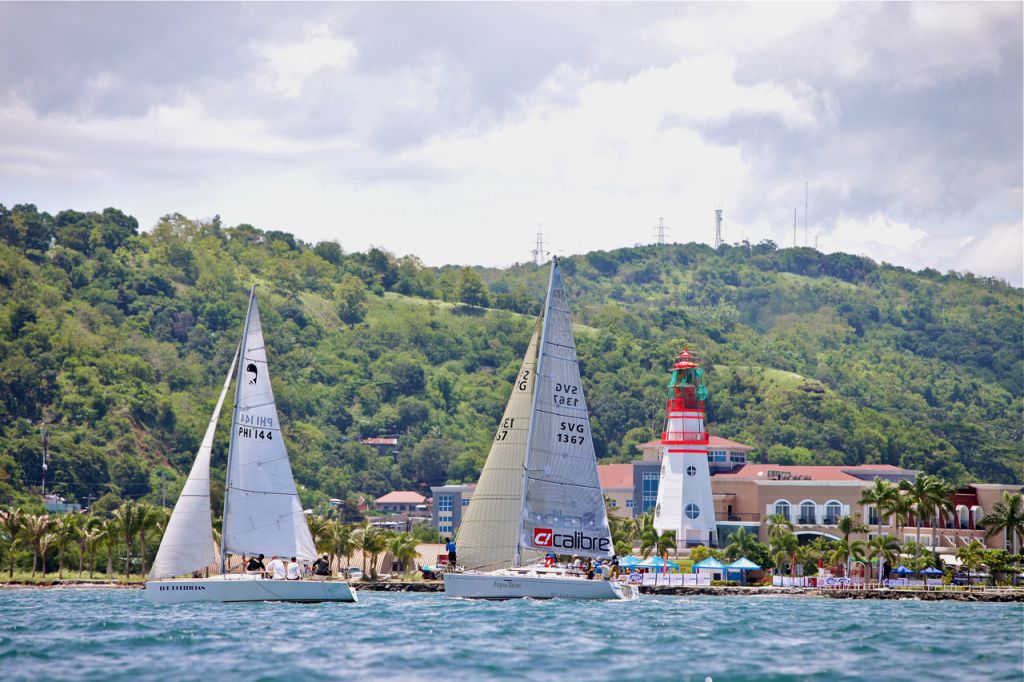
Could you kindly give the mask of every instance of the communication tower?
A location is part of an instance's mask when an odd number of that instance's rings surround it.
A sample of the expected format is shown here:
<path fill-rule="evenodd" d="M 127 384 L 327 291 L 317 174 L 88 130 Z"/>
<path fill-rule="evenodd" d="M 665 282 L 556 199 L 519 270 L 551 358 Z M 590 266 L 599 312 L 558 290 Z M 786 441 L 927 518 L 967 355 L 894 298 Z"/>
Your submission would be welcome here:
<path fill-rule="evenodd" d="M 716 250 L 723 244 L 721 228 L 722 224 L 722 216 L 723 210 L 720 208 L 715 208 L 715 232 L 714 247 Z"/>
<path fill-rule="evenodd" d="M 534 248 L 531 253 L 534 264 L 540 266 L 545 262 L 548 254 L 544 247 L 543 234 L 538 230 Z M 541 226 L 538 223 L 538 228 Z"/>
<path fill-rule="evenodd" d="M 668 229 L 664 224 L 664 217 L 659 218 L 659 225 L 653 228 L 659 245 L 665 245 L 665 239 Z"/>

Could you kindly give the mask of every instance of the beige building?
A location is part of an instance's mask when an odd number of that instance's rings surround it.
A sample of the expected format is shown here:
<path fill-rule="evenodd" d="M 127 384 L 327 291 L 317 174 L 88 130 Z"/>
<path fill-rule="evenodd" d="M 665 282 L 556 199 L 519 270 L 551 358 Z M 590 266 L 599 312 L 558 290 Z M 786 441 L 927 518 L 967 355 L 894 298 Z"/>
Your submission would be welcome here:
<path fill-rule="evenodd" d="M 820 535 L 834 540 L 842 537 L 836 527 L 838 520 L 847 515 L 856 517 L 869 528 L 868 533 L 856 534 L 851 538 L 865 540 L 877 534 L 877 513 L 873 505 L 860 505 L 858 501 L 864 490 L 872 485 L 876 477 L 898 484 L 899 480 L 914 480 L 920 472 L 887 465 L 833 466 L 791 466 L 745 462 L 750 446 L 712 436 L 708 451 L 713 499 L 720 543 L 741 526 L 756 534 L 762 542 L 768 542 L 766 518 L 774 514 L 783 514 L 794 526 L 794 531 L 803 543 Z M 1003 491 L 1020 492 L 1022 485 L 972 484 L 958 490 L 953 497 L 954 512 L 921 523 L 921 543 L 929 548 L 935 535 L 935 549 L 941 554 L 953 554 L 957 548 L 977 539 L 991 548 L 1009 547 L 1006 534 L 1001 532 L 987 541 L 977 523 L 1001 498 Z M 624 464 L 599 465 L 599 475 L 603 489 L 621 515 L 634 516 L 653 508 L 659 480 L 661 442 L 653 441 L 639 445 L 644 459 Z M 916 530 L 912 521 L 901 529 L 900 543 L 916 540 Z M 895 536 L 896 530 L 889 519 L 883 519 L 882 533 Z"/>

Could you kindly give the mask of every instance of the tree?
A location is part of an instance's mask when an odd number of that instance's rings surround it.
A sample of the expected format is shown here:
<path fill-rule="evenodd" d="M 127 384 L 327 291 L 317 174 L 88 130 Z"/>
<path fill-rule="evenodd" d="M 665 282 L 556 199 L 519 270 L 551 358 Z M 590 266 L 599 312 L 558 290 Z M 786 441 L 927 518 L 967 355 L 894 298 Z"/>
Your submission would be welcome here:
<path fill-rule="evenodd" d="M 794 528 L 793 524 L 786 516 L 779 514 L 772 514 L 765 518 L 768 530 L 769 542 L 792 532 Z"/>
<path fill-rule="evenodd" d="M 477 272 L 467 266 L 460 270 L 456 287 L 455 295 L 458 300 L 466 305 L 483 307 L 488 305 L 489 301 L 489 297 L 487 288 Z"/>
<path fill-rule="evenodd" d="M 6 510 L 0 510 L 0 528 L 6 541 L 9 561 L 9 579 L 13 579 L 13 573 L 15 561 L 15 551 L 22 540 L 24 535 L 27 516 L 20 508 L 15 508 Z"/>
<path fill-rule="evenodd" d="M 338 285 L 334 289 L 333 295 L 340 320 L 349 325 L 356 325 L 364 319 L 367 311 L 367 293 L 365 285 L 362 280 L 352 274 L 345 274 Z"/>
<path fill-rule="evenodd" d="M 74 542 L 80 534 L 79 517 L 74 514 L 63 514 L 55 519 L 53 526 L 54 541 L 56 542 L 58 551 L 59 580 L 63 580 L 64 557 L 66 545 L 70 542 Z"/>
<path fill-rule="evenodd" d="M 160 527 L 162 522 L 165 523 L 168 517 L 165 509 L 161 507 L 157 507 L 146 503 L 138 503 L 137 513 L 138 515 L 138 531 L 140 546 L 140 577 L 145 577 L 146 573 L 146 534 L 147 530 L 154 530 Z"/>
<path fill-rule="evenodd" d="M 394 560 L 400 563 L 404 572 L 408 572 L 410 566 L 414 571 L 416 567 L 415 562 L 418 556 L 417 549 L 417 540 L 407 533 L 398 533 L 389 539 L 388 544 L 388 550 L 391 554 Z"/>
<path fill-rule="evenodd" d="M 1024 536 L 1024 496 L 1020 493 L 1012 494 L 1007 491 L 1003 491 L 1002 500 L 994 504 L 991 511 L 981 519 L 980 525 L 985 528 L 985 539 L 988 540 L 1000 532 L 1005 531 L 1011 541 L 1011 554 L 1020 554 L 1021 540 Z"/>
<path fill-rule="evenodd" d="M 748 557 L 758 552 L 758 545 L 762 544 L 758 540 L 756 535 L 749 532 L 745 527 L 741 526 L 735 531 L 729 535 L 725 549 L 726 556 L 730 561 L 734 561 L 742 557 Z"/>
<path fill-rule="evenodd" d="M 833 548 L 829 558 L 830 563 L 837 564 L 843 564 L 845 568 L 845 574 L 848 578 L 850 574 L 850 563 L 853 561 L 862 561 L 864 557 L 864 553 L 865 545 L 863 541 L 857 540 L 849 541 L 844 539 L 833 542 Z"/>
<path fill-rule="evenodd" d="M 773 562 L 777 569 L 781 569 L 788 560 L 791 566 L 791 576 L 795 578 L 795 571 L 796 561 L 795 556 L 799 545 L 799 541 L 796 535 L 790 531 L 786 531 L 775 535 L 770 544 Z"/>
<path fill-rule="evenodd" d="M 867 544 L 867 558 L 870 560 L 878 559 L 878 573 L 877 577 L 879 581 L 882 579 L 884 565 L 891 565 L 895 564 L 898 558 L 899 548 L 899 544 L 897 540 L 891 536 L 887 535 L 879 535 L 869 540 Z"/>
<path fill-rule="evenodd" d="M 386 548 L 388 539 L 386 531 L 377 526 L 367 523 L 353 534 L 356 545 L 361 551 L 363 556 L 363 569 L 364 577 L 369 576 L 369 579 L 374 580 L 378 579 L 377 566 L 377 560 L 380 553 Z M 367 573 L 367 560 L 369 560 L 369 573 Z"/>
<path fill-rule="evenodd" d="M 861 533 L 865 532 L 869 529 L 857 519 L 848 515 L 839 519 L 837 523 L 837 529 L 842 535 L 842 539 L 848 542 L 851 534 L 856 533 Z"/>
<path fill-rule="evenodd" d="M 82 533 L 83 547 L 84 549 L 83 554 L 87 554 L 89 558 L 89 578 L 92 579 L 94 575 L 96 552 L 99 544 L 106 536 L 102 520 L 97 523 L 88 524 Z"/>
<path fill-rule="evenodd" d="M 897 488 L 890 482 L 879 477 L 875 477 L 873 486 L 863 490 L 857 504 L 864 505 L 874 505 L 876 510 L 877 522 L 877 536 L 882 536 L 882 528 L 883 510 L 887 508 L 893 498 L 899 494 Z"/>
<path fill-rule="evenodd" d="M 125 572 L 125 580 L 128 581 L 130 576 L 130 568 L 132 561 L 132 554 L 134 539 L 140 532 L 143 522 L 138 503 L 131 501 L 126 501 L 114 514 L 115 522 L 126 547 Z"/>
<path fill-rule="evenodd" d="M 113 579 L 114 575 L 114 567 L 113 560 L 118 548 L 120 531 L 118 520 L 113 518 L 102 521 L 102 534 L 101 539 L 107 554 L 107 558 L 106 575 L 108 579 Z"/>
<path fill-rule="evenodd" d="M 350 561 L 351 555 L 357 547 L 353 535 L 351 526 L 340 524 L 334 524 L 331 536 L 330 552 L 334 555 L 339 556 L 344 556 L 346 560 L 346 570 L 350 565 Z"/>
<path fill-rule="evenodd" d="M 968 584 L 972 584 L 971 573 L 978 570 L 983 563 L 985 548 L 983 544 L 974 538 L 969 545 L 959 547 L 956 552 L 956 557 L 960 562 L 962 567 L 966 569 L 968 574 Z"/>
<path fill-rule="evenodd" d="M 45 553 L 42 547 L 45 537 L 50 531 L 52 527 L 52 521 L 48 515 L 26 515 L 23 531 L 25 537 L 31 544 L 33 548 L 33 553 L 32 576 L 34 578 L 36 574 L 38 558 L 43 554 L 43 561 L 44 565 L 43 569 L 45 577 Z"/>

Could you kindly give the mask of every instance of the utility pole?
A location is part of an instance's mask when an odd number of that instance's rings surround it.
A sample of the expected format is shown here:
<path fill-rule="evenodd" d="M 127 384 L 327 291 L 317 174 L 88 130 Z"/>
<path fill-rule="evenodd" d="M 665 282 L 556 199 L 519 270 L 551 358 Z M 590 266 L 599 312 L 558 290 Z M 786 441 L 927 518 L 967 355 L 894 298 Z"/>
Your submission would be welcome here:
<path fill-rule="evenodd" d="M 804 229 L 804 233 L 805 240 L 804 247 L 809 246 L 808 237 L 808 184 L 809 183 L 805 182 L 805 208 Z"/>
<path fill-rule="evenodd" d="M 796 248 L 797 244 L 797 210 L 798 209 L 794 208 L 793 213 L 794 214 L 793 219 L 793 247 Z"/>

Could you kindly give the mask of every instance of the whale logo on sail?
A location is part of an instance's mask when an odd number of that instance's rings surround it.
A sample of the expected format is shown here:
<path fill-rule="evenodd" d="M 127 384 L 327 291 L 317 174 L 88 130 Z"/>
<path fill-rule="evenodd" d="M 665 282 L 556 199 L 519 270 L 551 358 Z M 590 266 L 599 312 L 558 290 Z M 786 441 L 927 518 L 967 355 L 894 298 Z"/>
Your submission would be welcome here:
<path fill-rule="evenodd" d="M 258 370 L 257 366 L 253 363 L 249 363 L 246 368 L 247 375 L 248 373 L 252 377 L 248 380 L 248 384 L 255 387 L 258 375 Z"/>

